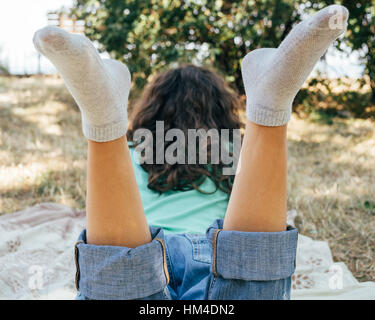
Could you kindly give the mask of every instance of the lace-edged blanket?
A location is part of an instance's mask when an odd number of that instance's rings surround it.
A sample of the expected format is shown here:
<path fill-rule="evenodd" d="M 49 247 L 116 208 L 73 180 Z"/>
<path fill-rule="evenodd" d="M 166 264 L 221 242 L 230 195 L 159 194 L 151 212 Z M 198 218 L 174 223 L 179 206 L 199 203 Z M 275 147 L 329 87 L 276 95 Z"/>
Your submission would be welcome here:
<path fill-rule="evenodd" d="M 75 269 L 73 255 L 73 246 L 80 231 L 84 228 L 85 220 L 85 213 L 76 211 L 63 205 L 52 203 L 43 203 L 12 214 L 0 215 L 0 299 L 73 299 L 75 295 L 74 279 Z M 327 242 L 314 240 L 303 235 L 299 235 L 297 252 L 296 271 L 293 277 L 292 286 L 292 299 L 375 299 L 375 282 L 367 282 L 359 283 L 353 276 L 344 263 L 334 263 Z M 288 223 L 292 225 L 296 215 L 296 211 L 288 211 Z"/>

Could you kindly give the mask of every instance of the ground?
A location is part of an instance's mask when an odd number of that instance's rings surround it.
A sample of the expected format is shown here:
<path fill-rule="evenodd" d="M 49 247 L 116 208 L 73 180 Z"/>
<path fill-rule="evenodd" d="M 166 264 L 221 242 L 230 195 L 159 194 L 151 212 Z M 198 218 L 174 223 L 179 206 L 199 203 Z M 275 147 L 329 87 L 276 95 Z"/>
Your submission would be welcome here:
<path fill-rule="evenodd" d="M 375 122 L 370 120 L 352 119 L 333 119 L 332 125 L 305 119 L 301 119 L 294 115 L 289 125 L 288 144 L 289 153 L 288 176 L 288 208 L 298 210 L 297 223 L 299 232 L 313 238 L 328 241 L 336 261 L 344 261 L 359 281 L 375 280 Z M 10 213 L 41 202 L 52 201 L 78 208 L 84 208 L 85 188 L 85 171 L 86 143 L 81 132 L 80 113 L 59 77 L 8 78 L 0 76 L 0 214 Z"/>

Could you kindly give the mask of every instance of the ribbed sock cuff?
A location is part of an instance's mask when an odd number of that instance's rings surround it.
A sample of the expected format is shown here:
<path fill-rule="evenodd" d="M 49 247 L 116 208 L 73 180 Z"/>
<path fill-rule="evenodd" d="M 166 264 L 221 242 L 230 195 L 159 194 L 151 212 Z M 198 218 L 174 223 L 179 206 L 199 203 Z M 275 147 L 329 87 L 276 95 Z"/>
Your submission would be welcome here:
<path fill-rule="evenodd" d="M 246 114 L 248 119 L 253 122 L 260 125 L 267 126 L 281 126 L 286 124 L 290 120 L 291 114 L 291 106 L 284 110 L 276 110 L 267 108 L 260 106 L 248 105 L 246 109 Z"/>
<path fill-rule="evenodd" d="M 128 127 L 128 122 L 126 118 L 116 123 L 105 126 L 93 126 L 87 123 L 82 116 L 82 128 L 84 136 L 88 139 L 98 142 L 106 142 L 114 140 L 119 138 L 123 136 L 126 132 Z"/>

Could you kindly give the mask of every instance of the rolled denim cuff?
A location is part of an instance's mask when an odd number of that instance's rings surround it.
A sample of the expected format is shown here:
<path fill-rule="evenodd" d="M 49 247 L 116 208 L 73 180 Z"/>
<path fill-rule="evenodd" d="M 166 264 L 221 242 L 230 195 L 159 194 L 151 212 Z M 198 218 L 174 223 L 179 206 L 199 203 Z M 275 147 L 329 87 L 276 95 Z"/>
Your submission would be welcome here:
<path fill-rule="evenodd" d="M 284 279 L 290 277 L 294 272 L 298 232 L 297 234 L 297 229 L 287 226 L 286 231 L 278 232 L 251 232 L 229 231 L 222 230 L 223 226 L 223 220 L 216 220 L 213 224 L 207 231 L 207 237 L 212 242 L 213 254 L 212 270 L 215 276 L 220 276 L 226 279 L 233 279 L 251 281 L 266 281 Z"/>
<path fill-rule="evenodd" d="M 165 245 L 163 232 L 160 228 L 156 228 L 150 227 L 152 242 L 134 248 L 130 248 L 118 246 L 105 246 L 86 244 L 86 230 L 82 231 L 75 246 L 76 278 L 76 286 L 78 291 L 84 296 L 90 299 L 111 300 L 118 300 L 139 299 L 147 297 L 164 290 L 169 281 L 166 259 Z"/>

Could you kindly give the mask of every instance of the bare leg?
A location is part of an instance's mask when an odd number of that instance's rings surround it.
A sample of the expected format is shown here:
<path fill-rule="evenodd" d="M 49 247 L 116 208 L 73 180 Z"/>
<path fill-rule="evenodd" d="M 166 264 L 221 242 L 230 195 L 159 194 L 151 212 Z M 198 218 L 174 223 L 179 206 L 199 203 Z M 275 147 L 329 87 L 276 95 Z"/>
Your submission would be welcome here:
<path fill-rule="evenodd" d="M 134 174 L 129 151 L 125 135 L 127 128 L 127 103 L 130 86 L 130 73 L 127 67 L 118 61 L 101 59 L 96 49 L 86 37 L 69 33 L 59 28 L 50 26 L 36 32 L 34 38 L 35 47 L 53 63 L 61 74 L 67 87 L 72 94 L 82 113 L 83 133 L 89 141 L 88 156 L 87 205 L 87 239 L 88 243 L 99 245 L 112 245 L 133 247 L 150 242 L 151 238 Z"/>
<path fill-rule="evenodd" d="M 236 176 L 224 223 L 224 229 L 228 230 L 264 232 L 274 232 L 286 230 L 286 167 L 287 161 L 286 138 L 286 125 L 290 117 L 293 99 L 319 59 L 335 39 L 346 30 L 348 15 L 347 9 L 341 6 L 335 5 L 325 8 L 302 22 L 295 27 L 277 49 L 268 48 L 255 50 L 249 53 L 242 61 L 242 72 L 247 100 L 247 122 L 245 136 L 241 152 L 241 172 Z"/>
<path fill-rule="evenodd" d="M 241 153 L 241 171 L 237 174 L 230 199 L 224 223 L 224 230 L 250 231 L 257 232 L 263 231 L 270 232 L 282 231 L 286 229 L 286 167 L 287 161 L 286 138 L 286 132 L 287 126 L 273 127 L 260 126 L 247 120 L 245 136 Z"/>
<path fill-rule="evenodd" d="M 92 244 L 101 245 L 112 245 L 134 247 L 147 243 L 151 241 L 150 233 L 144 213 L 141 200 L 132 165 L 129 150 L 125 136 L 118 139 L 103 143 L 94 142 L 89 140 L 88 151 L 87 200 L 86 198 L 87 218 L 87 242 Z"/>

